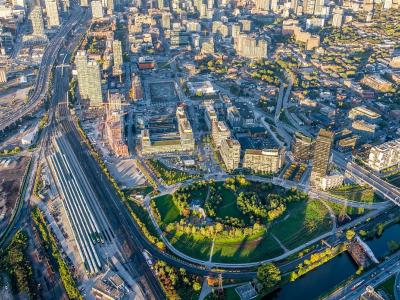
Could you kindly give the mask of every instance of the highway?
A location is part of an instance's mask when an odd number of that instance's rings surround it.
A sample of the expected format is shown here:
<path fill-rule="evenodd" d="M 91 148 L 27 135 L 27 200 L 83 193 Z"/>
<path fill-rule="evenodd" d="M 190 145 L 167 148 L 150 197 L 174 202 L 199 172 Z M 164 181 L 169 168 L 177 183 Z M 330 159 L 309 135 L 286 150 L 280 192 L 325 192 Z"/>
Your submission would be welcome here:
<path fill-rule="evenodd" d="M 331 300 L 344 299 L 349 300 L 358 299 L 365 290 L 367 286 L 377 286 L 388 278 L 396 273 L 400 270 L 400 252 L 397 252 L 388 259 L 383 262 L 371 270 L 358 277 L 349 283 L 342 287 L 337 290 L 324 299 Z"/>
<path fill-rule="evenodd" d="M 52 73 L 52 69 L 57 58 L 60 50 L 67 36 L 70 32 L 78 23 L 78 21 L 85 20 L 88 14 L 88 10 L 84 10 L 79 6 L 75 5 L 71 11 L 71 17 L 66 21 L 53 39 L 49 43 L 43 56 L 36 80 L 34 90 L 27 103 L 15 110 L 10 111 L 1 118 L 0 123 L 0 131 L 4 130 L 28 114 L 33 112 L 42 102 L 46 96 L 50 83 L 50 78 Z"/>
<path fill-rule="evenodd" d="M 333 151 L 333 162 L 341 168 L 349 173 L 356 178 L 364 182 L 369 185 L 383 197 L 390 200 L 396 204 L 396 205 L 400 206 L 400 189 L 387 182 L 374 174 L 355 163 L 351 161 L 348 161 L 344 155 L 336 151 Z"/>

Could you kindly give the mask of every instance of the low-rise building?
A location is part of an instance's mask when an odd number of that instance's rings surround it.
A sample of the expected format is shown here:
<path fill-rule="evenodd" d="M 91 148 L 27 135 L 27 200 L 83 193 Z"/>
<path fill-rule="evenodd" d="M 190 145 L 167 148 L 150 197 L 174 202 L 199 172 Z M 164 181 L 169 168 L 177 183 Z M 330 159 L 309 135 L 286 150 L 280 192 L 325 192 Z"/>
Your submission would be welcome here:
<path fill-rule="evenodd" d="M 361 81 L 362 84 L 364 84 L 370 88 L 377 91 L 382 92 L 388 92 L 392 90 L 394 88 L 393 87 L 392 83 L 382 78 L 378 75 L 366 75 Z"/>
<path fill-rule="evenodd" d="M 354 120 L 361 119 L 359 120 L 364 120 L 372 122 L 376 122 L 380 120 L 381 116 L 380 114 L 373 111 L 364 106 L 359 106 L 352 108 L 348 113 L 348 115 L 349 119 Z"/>
<path fill-rule="evenodd" d="M 320 182 L 320 186 L 321 190 L 325 191 L 333 188 L 341 186 L 343 184 L 344 176 L 340 174 L 337 174 L 333 175 L 328 175 L 321 178 Z"/>
<path fill-rule="evenodd" d="M 400 139 L 396 139 L 376 146 L 371 147 L 368 159 L 368 164 L 370 168 L 378 172 L 379 172 L 392 167 L 398 167 L 400 163 Z"/>
<path fill-rule="evenodd" d="M 262 150 L 254 149 L 249 149 L 245 150 L 243 165 L 243 167 L 251 170 L 256 173 L 277 173 L 281 169 L 284 164 L 285 160 L 285 150 L 282 146 L 281 148 L 267 149 L 260 149 Z"/>

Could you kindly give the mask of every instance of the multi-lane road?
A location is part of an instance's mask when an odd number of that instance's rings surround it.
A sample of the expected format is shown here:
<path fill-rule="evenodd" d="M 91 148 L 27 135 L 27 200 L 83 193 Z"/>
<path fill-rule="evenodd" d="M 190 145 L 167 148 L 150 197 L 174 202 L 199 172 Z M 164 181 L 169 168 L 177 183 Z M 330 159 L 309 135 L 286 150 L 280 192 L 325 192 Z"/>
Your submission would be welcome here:
<path fill-rule="evenodd" d="M 73 6 L 69 19 L 65 22 L 57 33 L 52 39 L 47 46 L 40 65 L 33 92 L 27 103 L 15 110 L 12 110 L 4 115 L 3 116 L 0 121 L 0 132 L 12 125 L 25 116 L 35 111 L 45 98 L 47 94 L 50 84 L 50 80 L 52 72 L 52 69 L 57 58 L 60 50 L 65 41 L 67 36 L 76 25 L 81 23 L 82 20 L 86 20 L 88 11 L 83 9 L 79 6 Z"/>

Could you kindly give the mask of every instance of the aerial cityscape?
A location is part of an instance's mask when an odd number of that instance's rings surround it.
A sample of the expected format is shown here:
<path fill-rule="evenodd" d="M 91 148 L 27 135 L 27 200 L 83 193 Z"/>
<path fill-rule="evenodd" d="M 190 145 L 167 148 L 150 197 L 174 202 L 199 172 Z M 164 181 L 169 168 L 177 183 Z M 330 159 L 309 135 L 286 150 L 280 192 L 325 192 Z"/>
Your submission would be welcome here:
<path fill-rule="evenodd" d="M 0 0 L 0 299 L 157 299 L 210 300 L 214 299 L 339 300 L 400 300 L 400 0 Z"/>

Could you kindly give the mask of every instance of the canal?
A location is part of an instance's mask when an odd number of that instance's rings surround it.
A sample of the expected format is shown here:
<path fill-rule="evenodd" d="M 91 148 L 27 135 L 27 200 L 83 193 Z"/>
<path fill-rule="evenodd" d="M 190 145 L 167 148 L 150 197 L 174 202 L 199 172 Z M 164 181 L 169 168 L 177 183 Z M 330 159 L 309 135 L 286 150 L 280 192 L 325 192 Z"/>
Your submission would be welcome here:
<path fill-rule="evenodd" d="M 317 299 L 322 295 L 329 292 L 334 287 L 347 279 L 356 272 L 358 266 L 347 252 L 344 252 L 333 259 L 294 281 L 289 283 L 273 293 L 263 298 L 265 299 L 288 300 L 297 299 Z M 385 229 L 382 235 L 366 242 L 373 251 L 376 257 L 380 258 L 389 254 L 388 242 L 392 240 L 400 243 L 400 224 L 395 224 Z"/>

